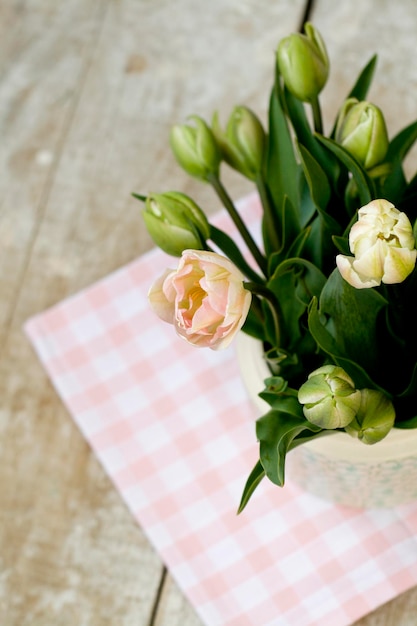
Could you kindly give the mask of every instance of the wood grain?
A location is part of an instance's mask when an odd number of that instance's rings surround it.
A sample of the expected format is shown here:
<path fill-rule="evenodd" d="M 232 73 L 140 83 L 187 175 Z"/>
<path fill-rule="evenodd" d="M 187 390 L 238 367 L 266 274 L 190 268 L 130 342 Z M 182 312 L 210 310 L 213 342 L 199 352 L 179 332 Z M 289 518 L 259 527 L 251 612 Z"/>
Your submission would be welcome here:
<path fill-rule="evenodd" d="M 50 0 L 23 2 L 9 0 L 0 6 L 0 126 L 2 130 L 0 189 L 1 296 L 0 300 L 1 382 L 2 409 L 0 415 L 2 467 L 0 474 L 1 511 L 0 536 L 0 623 L 10 626 L 48 625 L 149 624 L 152 618 L 171 621 L 175 612 L 184 626 L 197 618 L 170 580 L 161 596 L 161 613 L 153 612 L 163 569 L 159 559 L 130 515 L 58 399 L 22 333 L 22 325 L 28 317 L 88 285 L 145 251 L 151 244 L 141 224 L 139 204 L 130 197 L 130 192 L 178 188 L 195 195 L 212 211 L 219 207 L 209 190 L 184 178 L 166 147 L 169 127 L 193 111 L 206 115 L 221 103 L 226 112 L 237 100 L 261 103 L 260 82 L 268 82 L 275 38 L 293 25 L 301 3 L 265 9 L 270 22 L 265 39 L 259 42 L 265 21 L 253 18 L 255 2 L 214 2 L 210 11 L 195 11 L 195 2 L 138 1 L 82 0 L 63 5 Z M 233 192 L 240 195 L 246 191 L 240 181 L 231 181 Z M 224 47 L 228 53 L 213 58 L 212 51 Z M 281 32 L 274 25 L 286 13 Z"/>
<path fill-rule="evenodd" d="M 209 188 L 187 178 L 176 165 L 167 147 L 169 128 L 193 112 L 209 119 L 216 108 L 224 120 L 234 103 L 250 105 L 265 120 L 276 41 L 298 27 L 305 1 L 227 0 L 176 0 L 73 0 L 69 4 L 48 0 L 4 0 L 0 5 L 0 353 L 0 452 L 0 624 L 7 626 L 199 626 L 201 622 L 170 576 L 163 576 L 163 565 L 126 508 L 61 403 L 23 335 L 22 326 L 27 318 L 99 279 L 151 247 L 151 242 L 141 224 L 139 203 L 130 197 L 132 191 L 143 192 L 177 189 L 192 195 L 210 214 L 220 206 Z M 328 41 L 337 71 L 337 85 L 329 94 L 329 116 L 345 92 L 352 73 L 379 47 L 383 75 L 374 94 L 382 100 L 389 124 L 396 128 L 417 115 L 413 93 L 417 92 L 417 66 L 407 61 L 414 48 L 417 16 L 411 0 L 391 5 L 387 0 L 343 3 L 316 0 L 314 19 Z M 416 612 L 417 591 L 411 591 L 359 622 L 360 626 L 400 626 L 411 623 Z M 226 181 L 233 197 L 244 195 L 250 188 L 239 178 L 227 172 Z M 395 45 L 385 46 L 378 36 L 385 27 Z M 401 73 L 395 70 L 395 62 L 401 62 Z"/>

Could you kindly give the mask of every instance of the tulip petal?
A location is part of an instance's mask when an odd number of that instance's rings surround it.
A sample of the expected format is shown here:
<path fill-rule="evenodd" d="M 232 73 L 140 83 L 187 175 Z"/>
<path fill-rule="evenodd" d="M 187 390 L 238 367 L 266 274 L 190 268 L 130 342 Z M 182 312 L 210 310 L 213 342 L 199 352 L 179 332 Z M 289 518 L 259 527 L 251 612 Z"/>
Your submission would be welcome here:
<path fill-rule="evenodd" d="M 385 241 L 378 239 L 375 244 L 370 247 L 360 256 L 356 256 L 353 262 L 353 269 L 358 275 L 364 277 L 364 279 L 374 279 L 379 284 L 380 284 L 384 271 L 384 265 L 386 256 L 388 252 L 388 247 Z"/>
<path fill-rule="evenodd" d="M 353 264 L 356 258 L 343 255 L 336 255 L 336 264 L 339 271 L 343 278 L 352 286 L 357 289 L 370 288 L 380 285 L 380 281 L 361 275 L 354 269 Z"/>
<path fill-rule="evenodd" d="M 382 277 L 382 282 L 386 284 L 396 284 L 402 282 L 413 270 L 415 266 L 417 251 L 415 250 L 410 250 L 403 248 L 390 247 L 385 260 L 384 269 L 384 273 Z"/>
<path fill-rule="evenodd" d="M 155 313 L 164 321 L 168 323 L 173 323 L 175 312 L 175 292 L 172 286 L 172 278 L 176 272 L 172 270 L 167 269 L 162 276 L 155 281 L 148 292 L 148 299 Z"/>

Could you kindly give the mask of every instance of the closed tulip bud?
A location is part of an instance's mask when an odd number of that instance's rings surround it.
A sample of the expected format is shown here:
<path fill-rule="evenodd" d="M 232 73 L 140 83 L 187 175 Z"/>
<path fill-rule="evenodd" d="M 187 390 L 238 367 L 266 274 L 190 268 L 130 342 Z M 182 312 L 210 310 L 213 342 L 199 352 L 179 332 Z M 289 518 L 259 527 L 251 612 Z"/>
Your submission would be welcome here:
<path fill-rule="evenodd" d="M 305 34 L 295 33 L 281 40 L 277 52 L 278 67 L 287 88 L 295 97 L 304 102 L 310 102 L 316 98 L 326 83 L 329 72 L 329 60 L 324 42 L 320 33 L 308 22 L 305 26 Z"/>
<path fill-rule="evenodd" d="M 202 118 L 196 116 L 192 116 L 196 126 L 184 125 L 175 125 L 172 129 L 170 135 L 170 144 L 175 157 L 181 166 L 186 172 L 195 177 L 206 181 L 212 175 L 218 176 L 221 158 L 221 154 L 212 131 Z"/>
<path fill-rule="evenodd" d="M 349 235 L 349 247 L 354 256 L 336 255 L 336 263 L 341 275 L 349 284 L 358 289 L 375 287 L 381 284 L 395 284 L 403 282 L 413 271 L 416 263 L 417 253 L 413 231 L 409 218 L 404 212 L 400 212 L 392 203 L 383 199 L 376 199 L 359 209 L 357 222 L 352 226 Z"/>
<path fill-rule="evenodd" d="M 266 137 L 265 132 L 261 123 L 257 117 L 249 108 L 242 106 L 237 106 L 233 110 L 227 124 L 225 132 L 221 129 L 217 113 L 213 119 L 213 131 L 221 149 L 224 160 L 233 168 L 251 180 L 255 180 L 262 167 L 266 142 Z"/>
<path fill-rule="evenodd" d="M 202 210 L 197 206 L 193 200 L 184 194 L 177 192 L 169 192 L 161 194 L 150 194 L 146 199 L 143 216 L 147 229 L 155 244 L 168 254 L 179 257 L 185 249 L 202 250 L 204 242 L 210 237 L 210 227 L 206 217 Z"/>
<path fill-rule="evenodd" d="M 353 381 L 341 367 L 330 365 L 326 365 L 312 372 L 305 383 L 301 386 L 298 392 L 298 400 L 303 406 L 304 415 L 308 421 L 324 429 L 333 429 L 345 427 L 353 420 L 360 406 L 361 394 L 355 387 Z"/>
<path fill-rule="evenodd" d="M 355 417 L 345 429 L 350 435 L 357 438 L 366 444 L 373 444 L 378 442 L 387 435 L 394 425 L 395 417 L 395 410 L 392 403 L 386 395 L 379 391 L 364 388 L 361 392 L 361 400 L 359 409 Z"/>
<path fill-rule="evenodd" d="M 385 121 L 381 110 L 376 106 L 365 101 L 360 102 L 354 98 L 349 98 L 344 104 L 339 114 L 336 129 L 336 139 L 366 170 L 374 167 L 383 161 L 387 153 L 389 141 Z"/>

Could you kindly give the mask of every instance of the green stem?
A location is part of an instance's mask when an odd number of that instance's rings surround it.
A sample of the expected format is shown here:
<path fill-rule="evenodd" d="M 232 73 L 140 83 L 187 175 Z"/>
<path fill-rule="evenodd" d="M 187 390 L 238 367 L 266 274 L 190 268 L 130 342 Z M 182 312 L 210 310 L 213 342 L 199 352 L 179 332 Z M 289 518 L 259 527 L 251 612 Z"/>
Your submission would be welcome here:
<path fill-rule="evenodd" d="M 252 308 L 254 314 L 261 323 L 263 324 L 265 323 L 264 314 L 262 310 L 261 301 L 259 297 L 255 294 L 252 292 L 254 296 L 252 300 L 251 308 Z M 245 285 L 245 289 L 247 285 L 247 283 L 246 282 Z"/>
<path fill-rule="evenodd" d="M 242 272 L 248 279 L 256 283 L 264 284 L 265 280 L 252 269 L 246 261 L 233 239 L 223 231 L 210 224 L 210 238 L 216 246 L 222 250 L 225 254 Z"/>
<path fill-rule="evenodd" d="M 245 288 L 250 291 L 254 294 L 263 298 L 268 302 L 272 316 L 274 324 L 275 344 L 275 348 L 279 345 L 281 333 L 280 330 L 280 317 L 282 317 L 281 307 L 275 295 L 269 288 L 264 285 L 260 285 L 256 283 L 246 282 L 248 283 L 244 283 Z"/>
<path fill-rule="evenodd" d="M 321 110 L 319 102 L 318 97 L 317 97 L 313 99 L 311 103 L 313 115 L 313 119 L 315 131 L 320 134 L 323 134 L 323 126 L 322 119 Z"/>
<path fill-rule="evenodd" d="M 230 197 L 220 180 L 216 175 L 213 174 L 209 176 L 208 181 L 211 183 L 219 198 L 228 212 L 238 230 L 252 254 L 259 267 L 264 275 L 267 276 L 267 260 L 262 254 L 236 209 Z"/>

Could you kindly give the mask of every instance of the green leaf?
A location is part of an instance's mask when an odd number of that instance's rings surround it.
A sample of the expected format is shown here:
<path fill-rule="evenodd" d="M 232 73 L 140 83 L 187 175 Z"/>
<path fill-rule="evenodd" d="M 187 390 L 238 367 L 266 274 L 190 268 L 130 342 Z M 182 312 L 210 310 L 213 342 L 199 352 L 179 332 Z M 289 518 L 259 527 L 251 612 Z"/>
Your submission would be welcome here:
<path fill-rule="evenodd" d="M 367 372 L 378 368 L 378 354 L 375 348 L 378 344 L 376 330 L 379 313 L 385 307 L 387 303 L 383 296 L 374 289 L 356 289 L 343 279 L 339 271 L 335 269 L 328 279 L 321 293 L 320 300 L 320 313 L 325 315 L 328 319 L 328 325 L 341 353 L 345 356 L 360 364 Z"/>
<path fill-rule="evenodd" d="M 398 394 L 400 398 L 408 397 L 417 395 L 417 362 L 414 366 L 413 371 L 410 382 L 409 383 L 402 393 Z"/>
<path fill-rule="evenodd" d="M 300 417 L 295 417 L 285 412 L 273 409 L 269 411 L 266 415 L 257 420 L 256 427 L 256 431 L 257 437 L 260 443 L 260 460 L 267 476 L 273 483 L 283 487 L 285 480 L 285 461 L 287 452 L 291 449 L 292 442 L 299 434 L 306 430 L 314 433 L 320 431 L 320 428 L 310 423 L 303 417 L 301 405 L 299 405 L 299 411 Z"/>
<path fill-rule="evenodd" d="M 391 140 L 386 157 L 386 161 L 392 164 L 392 168 L 390 174 L 383 180 L 382 187 L 382 197 L 386 198 L 396 205 L 400 202 L 407 187 L 407 183 L 403 169 L 403 161 L 409 151 L 417 139 L 417 122 L 414 122 L 400 132 Z"/>
<path fill-rule="evenodd" d="M 333 237 L 340 234 L 340 227 L 339 223 L 335 221 L 333 217 L 324 212 L 320 212 L 313 221 L 310 226 L 310 233 L 306 242 L 304 256 L 319 268 L 321 269 L 326 267 L 326 261 L 330 259 L 333 266 L 334 258 L 334 246 Z"/>
<path fill-rule="evenodd" d="M 242 329 L 242 331 L 251 336 L 262 341 L 265 337 L 265 330 L 263 321 L 260 320 L 251 306 Z"/>
<path fill-rule="evenodd" d="M 300 226 L 303 228 L 307 226 L 313 217 L 316 211 L 316 207 L 314 203 L 306 177 L 304 172 L 301 168 L 300 173 L 300 179 L 299 184 L 300 192 L 300 204 L 298 209 Z"/>
<path fill-rule="evenodd" d="M 329 436 L 337 431 L 333 430 L 329 430 L 325 429 L 313 434 L 308 431 L 302 431 L 292 442 L 290 446 L 289 450 L 292 450 L 309 441 L 320 438 L 324 436 Z"/>
<path fill-rule="evenodd" d="M 293 272 L 298 283 L 297 288 L 297 292 L 300 296 L 301 292 L 303 296 L 298 299 L 307 307 L 313 296 L 319 296 L 326 283 L 326 277 L 314 264 L 303 258 L 289 258 L 280 264 L 270 281 L 269 285 L 273 286 L 273 281 L 277 279 L 288 272 Z"/>
<path fill-rule="evenodd" d="M 417 173 L 410 181 L 404 191 L 403 197 L 399 203 L 397 203 L 397 208 L 402 211 L 406 212 L 412 224 L 417 218 Z"/>
<path fill-rule="evenodd" d="M 320 135 L 316 135 L 318 141 L 329 149 L 348 169 L 352 174 L 358 188 L 358 193 L 362 206 L 370 202 L 375 196 L 375 187 L 373 182 L 358 162 L 341 146 L 333 140 Z"/>
<path fill-rule="evenodd" d="M 359 101 L 366 100 L 367 94 L 371 85 L 376 66 L 377 59 L 377 55 L 374 55 L 363 69 L 359 75 L 354 85 L 345 99 L 351 98 L 355 98 Z M 337 120 L 336 118 L 330 137 L 334 139 L 337 124 Z"/>
<path fill-rule="evenodd" d="M 313 201 L 315 206 L 322 211 L 325 211 L 328 205 L 331 195 L 331 188 L 327 177 L 322 168 L 316 160 L 310 153 L 304 145 L 298 144 L 299 151 L 304 171 Z"/>
<path fill-rule="evenodd" d="M 367 64 L 362 71 L 358 77 L 353 87 L 346 98 L 356 98 L 360 101 L 365 100 L 370 86 L 372 81 L 376 66 L 377 59 L 377 55 L 374 55 Z"/>
<path fill-rule="evenodd" d="M 307 241 L 311 233 L 311 229 L 309 226 L 299 233 L 293 240 L 290 246 L 286 249 L 285 253 L 279 252 L 271 254 L 269 261 L 269 273 L 271 277 L 274 274 L 280 264 L 281 263 L 289 258 L 297 258 L 301 257 Z"/>
<path fill-rule="evenodd" d="M 265 471 L 260 461 L 258 461 L 249 476 L 245 485 L 237 513 L 239 514 L 243 511 L 252 495 L 257 487 L 265 476 Z"/>
<path fill-rule="evenodd" d="M 297 206 L 299 202 L 298 191 L 299 165 L 296 160 L 292 138 L 289 129 L 287 119 L 280 103 L 279 97 L 275 88 L 271 92 L 269 112 L 269 132 L 267 144 L 266 169 L 266 179 L 269 185 L 269 191 L 279 218 L 279 222 L 282 222 L 281 214 L 281 210 L 284 205 L 284 198 L 288 197 L 292 205 Z"/>
<path fill-rule="evenodd" d="M 281 212 L 281 244 L 279 250 L 278 250 L 270 255 L 268 268 L 269 276 L 273 274 L 276 268 L 288 255 L 288 251 L 299 235 L 300 231 L 300 226 L 297 218 L 297 214 L 288 196 L 283 197 L 283 206 Z"/>
<path fill-rule="evenodd" d="M 379 389 L 384 392 L 386 391 L 376 384 L 359 364 L 346 357 L 343 350 L 338 344 L 333 335 L 326 326 L 326 319 L 319 313 L 318 306 L 318 301 L 315 297 L 311 303 L 309 308 L 308 323 L 309 329 L 319 348 L 330 357 L 333 362 L 343 368 L 351 377 L 355 382 L 357 388 L 370 388 Z"/>
<path fill-rule="evenodd" d="M 320 294 L 326 279 L 317 267 L 305 259 L 294 258 L 283 261 L 276 269 L 267 286 L 275 293 L 279 294 L 279 300 L 281 308 L 281 322 L 280 326 L 281 340 L 281 346 L 289 351 L 293 350 L 304 335 L 305 330 L 299 322 L 306 312 L 308 305 L 312 297 Z"/>
<path fill-rule="evenodd" d="M 298 143 L 303 145 L 320 165 L 331 183 L 335 188 L 337 178 L 339 174 L 339 168 L 336 161 L 330 153 L 317 141 L 316 136 L 313 132 L 308 121 L 303 104 L 291 94 L 288 90 L 284 89 L 283 94 L 283 98 L 286 103 L 286 110 L 296 135 Z"/>
<path fill-rule="evenodd" d="M 277 337 L 276 328 L 275 315 L 272 310 L 272 305 L 264 297 L 261 302 L 264 319 L 263 331 L 263 335 L 262 340 L 272 345 L 276 345 Z"/>
<path fill-rule="evenodd" d="M 349 242 L 347 237 L 335 236 L 333 236 L 333 242 L 334 244 L 341 254 L 345 255 L 349 255 L 351 254 L 349 246 Z"/>
<path fill-rule="evenodd" d="M 142 195 L 134 193 L 130 194 L 135 198 L 143 202 L 146 202 L 147 196 Z"/>
<path fill-rule="evenodd" d="M 327 211 L 332 194 L 330 185 L 327 176 L 319 164 L 303 145 L 299 145 L 299 149 L 307 182 L 310 190 L 311 197 L 319 215 L 312 224 L 310 238 L 306 247 L 310 258 L 319 267 L 323 267 L 327 258 L 333 255 L 333 236 L 340 234 L 341 227 L 338 221 L 333 218 Z"/>
<path fill-rule="evenodd" d="M 386 160 L 390 162 L 396 160 L 403 161 L 409 151 L 417 139 L 417 121 L 412 123 L 398 133 L 390 142 L 387 154 Z"/>
<path fill-rule="evenodd" d="M 298 401 L 298 392 L 294 389 L 289 388 L 286 380 L 280 376 L 271 376 L 265 380 L 265 389 L 259 393 L 259 397 L 267 402 L 272 408 L 286 412 L 295 417 L 300 417 L 300 407 Z"/>
<path fill-rule="evenodd" d="M 396 428 L 407 429 L 412 429 L 417 428 L 417 415 L 403 421 L 397 421 L 395 422 L 395 426 Z"/>
<path fill-rule="evenodd" d="M 288 251 L 288 258 L 298 258 L 302 256 L 302 252 L 304 249 L 307 241 L 311 233 L 311 229 L 312 228 L 308 227 L 301 231 L 298 235 L 294 240 L 290 247 Z"/>

